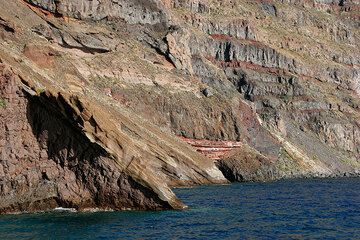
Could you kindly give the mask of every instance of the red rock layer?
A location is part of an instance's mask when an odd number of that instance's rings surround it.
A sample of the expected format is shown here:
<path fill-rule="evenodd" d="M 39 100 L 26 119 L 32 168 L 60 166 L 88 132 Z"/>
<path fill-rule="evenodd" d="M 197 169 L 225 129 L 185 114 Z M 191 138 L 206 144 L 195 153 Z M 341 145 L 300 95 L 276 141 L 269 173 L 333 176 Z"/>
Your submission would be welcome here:
<path fill-rule="evenodd" d="M 217 160 L 223 158 L 227 153 L 236 148 L 240 148 L 241 144 L 241 142 L 231 141 L 213 141 L 202 139 L 202 140 L 186 138 L 184 137 L 178 137 L 182 140 L 186 142 L 192 146 L 199 152 L 203 154 L 212 159 Z"/>

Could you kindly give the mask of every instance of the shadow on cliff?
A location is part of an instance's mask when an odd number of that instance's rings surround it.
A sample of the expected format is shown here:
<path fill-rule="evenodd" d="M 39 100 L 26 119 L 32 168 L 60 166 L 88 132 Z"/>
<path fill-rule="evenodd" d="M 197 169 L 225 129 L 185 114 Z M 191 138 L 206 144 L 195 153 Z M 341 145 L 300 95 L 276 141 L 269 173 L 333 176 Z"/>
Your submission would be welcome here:
<path fill-rule="evenodd" d="M 58 196 L 56 200 L 59 206 L 64 207 L 71 207 L 79 209 L 85 208 L 122 209 L 137 209 L 141 210 L 150 209 L 166 209 L 170 208 L 169 204 L 161 200 L 152 190 L 145 187 L 134 180 L 127 174 L 121 171 L 116 163 L 108 154 L 105 150 L 95 143 L 90 142 L 82 132 L 76 120 L 77 118 L 72 110 L 62 98 L 49 97 L 42 93 L 40 97 L 36 97 L 28 96 L 27 117 L 42 152 L 46 152 L 46 154 L 40 154 L 40 159 L 47 161 L 54 161 L 59 170 L 55 173 L 50 172 L 46 169 L 41 169 L 42 173 L 42 177 L 44 181 L 53 181 L 58 187 Z"/>

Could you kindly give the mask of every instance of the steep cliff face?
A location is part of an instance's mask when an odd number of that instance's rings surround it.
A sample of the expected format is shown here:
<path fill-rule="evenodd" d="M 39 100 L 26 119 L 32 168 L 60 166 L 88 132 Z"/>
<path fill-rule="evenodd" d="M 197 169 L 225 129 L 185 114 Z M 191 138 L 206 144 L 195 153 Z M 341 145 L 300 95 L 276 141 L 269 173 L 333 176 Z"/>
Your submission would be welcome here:
<path fill-rule="evenodd" d="M 70 120 L 62 115 L 60 110 L 56 108 L 56 98 L 52 96 L 48 99 L 45 95 L 40 97 L 30 95 L 32 90 L 24 91 L 15 76 L 8 67 L 1 65 L 1 98 L 4 103 L 0 112 L 1 120 L 1 165 L 0 169 L 1 181 L 0 185 L 1 195 L 0 213 L 46 210 L 60 206 L 82 209 L 98 207 L 104 209 L 149 209 L 181 207 L 181 203 L 174 198 L 169 204 L 165 199 L 161 200 L 151 187 L 141 185 L 138 180 L 132 177 L 118 165 L 108 152 L 98 145 L 89 141 Z M 61 97 L 59 101 L 66 101 Z"/>
<path fill-rule="evenodd" d="M 113 1 L 111 0 L 100 1 L 84 0 L 80 1 L 66 0 L 62 1 L 32 0 L 29 2 L 36 6 L 42 7 L 44 9 L 59 15 L 63 15 L 80 19 L 84 19 L 99 20 L 111 18 L 121 18 L 131 24 L 139 23 L 144 24 L 157 24 L 161 25 L 166 23 L 168 19 L 166 8 L 163 2 L 154 0 L 147 1 L 143 0 L 130 0 L 132 1 L 120 0 Z"/>
<path fill-rule="evenodd" d="M 0 193 L 2 211 L 37 210 L 60 206 L 143 209 L 178 208 L 182 206 L 168 187 L 196 184 L 223 182 L 224 178 L 216 165 L 230 181 L 270 180 L 293 177 L 358 175 L 360 168 L 360 90 L 359 1 L 306 1 L 300 0 L 280 1 L 154 0 L 106 1 L 44 0 L 10 1 L 1 0 L 0 19 L 0 58 L 11 70 L 3 70 L 3 79 L 8 79 L 8 73 L 19 81 L 2 80 L 1 107 L 2 121 L 1 130 L 7 138 L 2 138 L 0 171 L 5 176 Z"/>
<path fill-rule="evenodd" d="M 107 115 L 100 110 L 94 111 L 94 104 L 91 106 L 82 99 L 62 93 L 55 94 L 49 90 L 43 92 L 33 87 L 26 80 L 18 78 L 7 65 L 1 64 L 1 92 L 2 107 L 0 111 L 1 117 L 1 178 L 1 200 L 0 213 L 46 210 L 57 207 L 69 207 L 83 210 L 95 208 L 106 209 L 158 209 L 183 208 L 184 206 L 175 196 L 168 187 L 204 183 L 214 183 L 223 181 L 222 175 L 215 168 L 211 169 L 211 163 L 200 159 L 195 163 L 190 162 L 196 158 L 196 154 L 191 156 L 192 160 L 185 160 L 185 155 L 169 149 L 169 143 L 160 149 L 150 141 L 146 143 L 153 151 L 141 149 L 124 134 L 117 132 L 116 127 L 110 125 L 111 121 L 105 121 L 101 118 Z M 166 159 L 171 151 L 171 163 Z M 124 128 L 128 125 L 123 122 Z"/>
<path fill-rule="evenodd" d="M 1 54 L 1 84 L 0 98 L 1 102 L 1 164 L 0 213 L 47 210 L 57 207 L 70 207 L 82 210 L 97 208 L 102 209 L 158 209 L 183 208 L 184 206 L 171 191 L 169 187 L 226 182 L 223 176 L 212 161 L 197 153 L 187 144 L 164 133 L 120 105 L 100 89 L 94 88 L 89 84 L 90 78 L 85 79 L 77 70 L 69 59 L 65 59 L 67 54 L 75 53 L 74 57 L 93 59 L 94 54 L 105 54 L 102 35 L 86 33 L 77 35 L 59 30 L 55 24 L 48 24 L 20 1 L 5 4 L 8 9 L 15 9 L 15 13 L 11 12 L 1 15 L 3 20 Z M 62 34 L 60 38 L 67 42 L 54 42 L 55 47 L 47 44 L 45 38 L 39 38 L 38 32 L 44 29 L 53 29 L 49 36 Z M 17 21 L 15 15 L 24 16 L 25 20 Z"/>

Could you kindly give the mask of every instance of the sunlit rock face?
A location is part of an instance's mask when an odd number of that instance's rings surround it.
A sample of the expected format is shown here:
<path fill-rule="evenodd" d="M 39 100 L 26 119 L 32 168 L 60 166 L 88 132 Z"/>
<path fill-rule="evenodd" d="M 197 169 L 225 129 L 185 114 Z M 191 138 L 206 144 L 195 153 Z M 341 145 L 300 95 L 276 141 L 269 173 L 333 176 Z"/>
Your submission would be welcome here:
<path fill-rule="evenodd" d="M 0 56 L 1 62 L 0 103 L 1 127 L 0 146 L 1 150 L 0 169 L 0 212 L 7 212 L 44 210 L 59 207 L 115 209 L 164 209 L 185 207 L 171 191 L 171 187 L 227 182 L 224 176 L 232 181 L 262 181 L 294 177 L 354 176 L 358 174 L 360 166 L 360 90 L 359 1 L 305 1 L 299 0 L 275 1 L 137 0 L 126 1 L 24 0 L 7 1 L 0 0 Z"/>

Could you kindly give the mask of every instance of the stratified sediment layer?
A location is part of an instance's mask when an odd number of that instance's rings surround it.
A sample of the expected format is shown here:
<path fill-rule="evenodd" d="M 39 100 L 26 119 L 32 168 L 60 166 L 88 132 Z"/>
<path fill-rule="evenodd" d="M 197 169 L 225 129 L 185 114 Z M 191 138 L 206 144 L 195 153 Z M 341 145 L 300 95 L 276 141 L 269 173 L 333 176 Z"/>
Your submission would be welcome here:
<path fill-rule="evenodd" d="M 360 92 L 359 0 L 334 1 L 272 1 L 150 0 L 91 1 L 87 0 L 18 0 L 10 1 L 0 0 L 0 56 L 1 62 L 0 121 L 0 212 L 8 212 L 44 210 L 56 207 L 131 209 L 160 209 L 185 207 L 172 192 L 171 187 L 226 182 L 224 176 L 232 181 L 262 181 L 294 177 L 358 175 L 360 168 Z"/>

